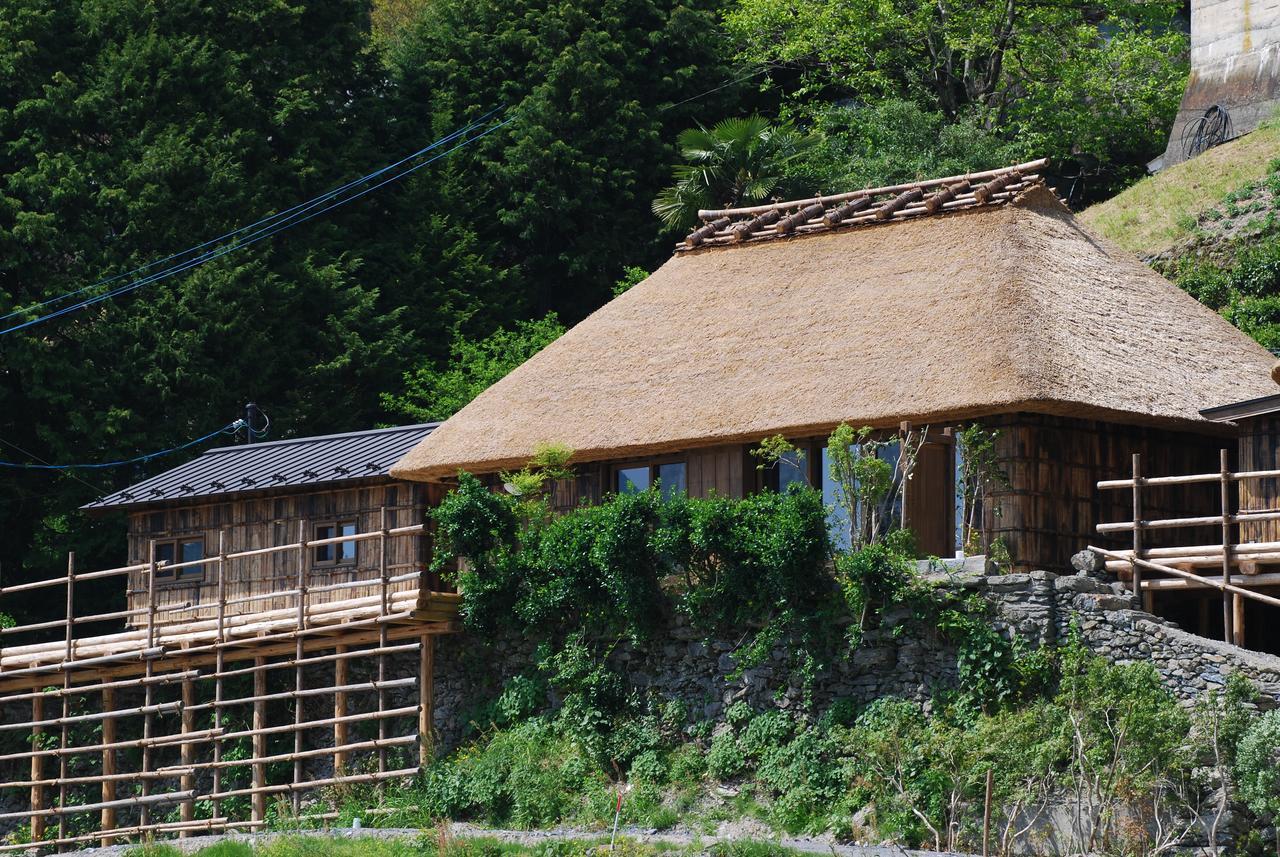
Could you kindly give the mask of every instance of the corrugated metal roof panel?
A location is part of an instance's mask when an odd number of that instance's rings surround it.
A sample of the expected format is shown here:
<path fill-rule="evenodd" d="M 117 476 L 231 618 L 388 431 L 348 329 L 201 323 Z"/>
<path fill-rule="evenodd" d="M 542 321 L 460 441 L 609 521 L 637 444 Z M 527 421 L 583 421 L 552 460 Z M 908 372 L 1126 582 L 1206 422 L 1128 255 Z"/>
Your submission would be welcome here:
<path fill-rule="evenodd" d="M 88 509 L 118 508 L 194 498 L 210 498 L 269 489 L 340 484 L 346 482 L 387 476 L 391 466 L 420 440 L 430 434 L 438 422 L 408 426 L 223 447 L 210 450 L 180 466 L 98 499 L 82 507 Z"/>

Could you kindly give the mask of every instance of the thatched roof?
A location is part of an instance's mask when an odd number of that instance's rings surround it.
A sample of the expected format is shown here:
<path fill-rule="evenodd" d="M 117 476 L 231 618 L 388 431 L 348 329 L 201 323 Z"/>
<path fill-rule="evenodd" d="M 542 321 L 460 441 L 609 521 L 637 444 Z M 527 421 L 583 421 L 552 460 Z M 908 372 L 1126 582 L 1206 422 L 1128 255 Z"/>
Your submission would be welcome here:
<path fill-rule="evenodd" d="M 781 209 L 808 212 L 787 237 L 754 227 L 744 243 L 726 237 L 736 222 L 753 220 L 759 211 L 707 213 L 723 223 L 638 285 L 603 307 L 471 403 L 414 448 L 392 470 L 392 476 L 429 480 L 450 477 L 459 470 L 488 471 L 522 465 L 542 442 L 560 442 L 577 450 L 576 461 L 612 459 L 785 434 L 819 435 L 846 421 L 856 425 L 893 426 L 904 420 L 934 424 L 999 413 L 1025 411 L 1209 431 L 1215 426 L 1198 412 L 1209 405 L 1273 394 L 1270 353 L 1126 252 L 1088 233 L 1043 183 L 1021 175 L 987 198 L 929 212 L 917 199 L 884 218 L 826 225 L 813 200 Z"/>

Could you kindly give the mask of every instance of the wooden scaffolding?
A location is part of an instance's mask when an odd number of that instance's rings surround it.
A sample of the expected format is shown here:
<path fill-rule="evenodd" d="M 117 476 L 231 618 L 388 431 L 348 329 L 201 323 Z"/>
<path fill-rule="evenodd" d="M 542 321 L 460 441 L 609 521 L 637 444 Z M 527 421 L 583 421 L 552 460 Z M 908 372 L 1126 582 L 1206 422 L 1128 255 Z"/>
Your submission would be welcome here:
<path fill-rule="evenodd" d="M 66 596 L 64 618 L 0 629 L 0 644 L 16 635 L 39 638 L 38 642 L 0 647 L 0 794 L 27 796 L 23 809 L 0 813 L 0 828 L 9 827 L 9 840 L 0 851 L 66 847 L 89 842 L 265 826 L 271 810 L 300 813 L 304 791 L 411 776 L 431 752 L 435 636 L 458 630 L 456 593 L 431 591 L 424 570 L 392 576 L 386 557 L 392 539 L 422 536 L 424 525 L 387 528 L 384 510 L 379 530 L 310 541 L 305 522 L 298 542 L 246 551 L 228 552 L 221 538 L 217 556 L 184 563 L 158 563 L 153 543 L 147 564 L 80 573 L 71 554 L 65 576 L 0 588 L 0 597 L 47 590 Z M 290 598 L 291 607 L 234 614 L 220 584 L 213 619 L 190 619 L 189 604 L 158 604 L 155 573 L 199 564 L 221 584 L 229 561 L 274 552 L 297 552 L 297 575 L 293 588 L 238 600 Z M 368 579 L 310 586 L 309 561 L 316 546 L 375 539 L 381 560 L 374 593 L 343 598 L 342 590 L 370 591 Z M 74 608 L 77 583 L 140 573 L 146 589 L 145 607 L 77 616 Z M 136 627 L 107 635 L 76 637 L 80 625 L 130 620 Z M 336 599 L 315 603 L 315 593 Z"/>

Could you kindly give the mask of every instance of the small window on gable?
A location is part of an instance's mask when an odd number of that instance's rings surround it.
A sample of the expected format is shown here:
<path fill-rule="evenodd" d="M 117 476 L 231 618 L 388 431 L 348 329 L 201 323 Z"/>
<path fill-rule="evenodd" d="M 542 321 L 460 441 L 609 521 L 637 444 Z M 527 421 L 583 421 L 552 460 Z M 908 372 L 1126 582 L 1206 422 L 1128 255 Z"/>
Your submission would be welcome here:
<path fill-rule="evenodd" d="M 352 565 L 357 561 L 357 541 L 351 541 L 332 542 L 314 547 L 313 562 L 318 566 Z M 355 535 L 357 531 L 356 521 L 336 521 L 317 524 L 314 528 L 314 541 L 321 541 Z"/>
<path fill-rule="evenodd" d="M 203 537 L 186 538 L 158 541 L 155 545 L 155 559 L 158 566 L 156 570 L 156 581 L 157 585 L 199 582 L 204 579 L 204 564 L 184 565 L 178 568 L 168 567 L 177 564 L 193 563 L 205 558 Z"/>

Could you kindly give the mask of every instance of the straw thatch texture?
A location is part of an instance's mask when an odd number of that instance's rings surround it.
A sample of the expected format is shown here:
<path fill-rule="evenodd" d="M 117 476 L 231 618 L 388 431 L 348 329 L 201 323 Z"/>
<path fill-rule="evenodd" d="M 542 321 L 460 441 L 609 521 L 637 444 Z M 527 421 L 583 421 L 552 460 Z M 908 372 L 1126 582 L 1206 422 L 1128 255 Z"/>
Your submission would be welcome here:
<path fill-rule="evenodd" d="M 843 421 L 888 427 L 902 420 L 933 423 L 1018 411 L 1207 430 L 1200 407 L 1273 393 L 1271 354 L 1130 255 L 1086 232 L 1042 184 L 1001 205 L 678 254 L 647 279 L 598 311 L 467 406 L 414 448 L 391 470 L 395 477 L 432 480 L 452 476 L 460 469 L 483 471 L 521 465 L 541 442 L 563 442 L 576 450 L 578 461 L 610 459 L 733 441 L 751 441 L 779 432 L 797 436 L 823 433 Z"/>

